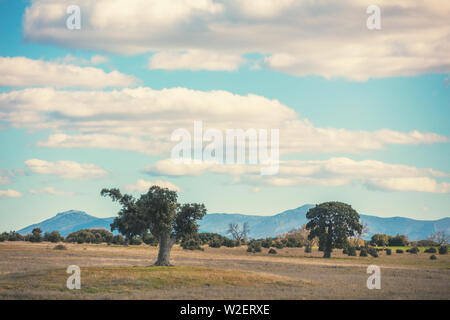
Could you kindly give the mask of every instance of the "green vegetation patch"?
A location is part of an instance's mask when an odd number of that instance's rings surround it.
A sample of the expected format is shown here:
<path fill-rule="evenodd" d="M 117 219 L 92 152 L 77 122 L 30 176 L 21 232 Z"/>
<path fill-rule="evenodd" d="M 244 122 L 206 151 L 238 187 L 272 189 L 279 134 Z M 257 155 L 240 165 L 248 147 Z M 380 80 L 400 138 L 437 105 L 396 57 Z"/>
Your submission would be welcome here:
<path fill-rule="evenodd" d="M 149 267 L 91 267 L 81 268 L 81 290 L 69 290 L 66 286 L 67 279 L 70 275 L 63 269 L 36 272 L 31 274 L 25 274 L 9 275 L 7 279 L 0 279 L 0 291 L 11 289 L 39 289 L 43 291 L 69 291 L 75 294 L 122 293 L 156 289 L 164 289 L 190 287 L 228 286 L 245 287 L 251 287 L 269 285 L 292 286 L 302 286 L 303 282 L 280 276 L 231 270 L 223 270 L 211 268 L 183 266 L 167 267 L 153 266 Z"/>

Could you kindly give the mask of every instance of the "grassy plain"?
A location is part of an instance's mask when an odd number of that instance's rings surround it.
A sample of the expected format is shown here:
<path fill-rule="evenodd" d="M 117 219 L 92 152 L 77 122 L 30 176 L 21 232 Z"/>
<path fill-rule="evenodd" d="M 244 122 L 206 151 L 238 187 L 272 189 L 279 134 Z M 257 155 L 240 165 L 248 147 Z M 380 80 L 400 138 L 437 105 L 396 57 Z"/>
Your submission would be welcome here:
<path fill-rule="evenodd" d="M 314 249 L 312 253 L 305 253 L 303 248 L 291 248 L 277 249 L 277 255 L 269 255 L 266 248 L 260 253 L 246 253 L 246 246 L 235 248 L 205 248 L 204 252 L 184 250 L 176 245 L 172 251 L 172 262 L 174 267 L 152 267 L 157 255 L 157 248 L 145 245 L 124 247 L 102 244 L 64 244 L 68 250 L 54 250 L 55 243 L 3 242 L 0 246 L 0 299 L 450 299 L 450 255 L 437 255 L 438 260 L 430 260 L 428 253 L 411 254 L 407 253 L 387 255 L 382 251 L 379 257 L 348 257 L 339 250 L 334 251 L 330 260 L 321 258 L 322 253 Z M 380 266 L 382 289 L 378 290 L 367 290 L 367 266 L 372 264 Z M 66 268 L 70 265 L 78 265 L 81 269 L 81 290 L 69 290 L 66 286 L 67 275 Z"/>

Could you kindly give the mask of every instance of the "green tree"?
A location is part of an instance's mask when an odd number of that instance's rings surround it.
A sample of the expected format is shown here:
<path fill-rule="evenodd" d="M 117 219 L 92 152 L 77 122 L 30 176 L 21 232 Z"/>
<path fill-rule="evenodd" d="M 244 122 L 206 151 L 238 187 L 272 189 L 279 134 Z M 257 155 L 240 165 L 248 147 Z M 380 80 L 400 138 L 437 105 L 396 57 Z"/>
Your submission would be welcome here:
<path fill-rule="evenodd" d="M 42 234 L 42 230 L 39 228 L 34 228 L 30 237 L 29 236 L 29 241 L 32 242 L 41 242 L 43 241 Z"/>
<path fill-rule="evenodd" d="M 391 246 L 408 246 L 410 242 L 408 238 L 404 235 L 401 235 L 397 234 L 397 235 L 393 237 L 388 240 L 388 245 Z"/>
<path fill-rule="evenodd" d="M 358 233 L 362 232 L 363 227 L 359 221 L 359 215 L 350 205 L 339 202 L 326 202 L 316 206 L 308 211 L 306 217 L 310 220 L 306 226 L 307 230 L 310 230 L 309 239 L 319 238 L 319 245 L 323 250 L 324 254 L 323 258 L 329 258 L 333 248 L 343 248 L 345 245 L 348 237 L 354 236 Z"/>
<path fill-rule="evenodd" d="M 64 239 L 57 230 L 52 232 L 45 232 L 44 237 L 44 241 L 53 242 L 51 243 L 56 243 L 64 240 Z"/>
<path fill-rule="evenodd" d="M 162 188 L 157 186 L 152 186 L 146 194 L 142 194 L 138 200 L 127 194 L 122 195 L 119 189 L 103 189 L 100 195 L 111 197 L 113 201 L 119 202 L 122 207 L 114 221 L 111 225 L 112 230 L 116 229 L 127 237 L 143 236 L 149 232 L 159 240 L 159 248 L 158 257 L 155 265 L 162 266 L 166 266 L 170 265 L 170 254 L 172 246 L 176 241 L 190 238 L 198 233 L 198 227 L 197 220 L 201 219 L 206 213 L 206 207 L 202 204 L 185 204 L 181 205 L 177 203 L 177 193 L 166 188 Z"/>
<path fill-rule="evenodd" d="M 376 246 L 387 246 L 390 238 L 392 238 L 391 236 L 384 234 L 374 234 L 371 239 L 370 244 Z"/>

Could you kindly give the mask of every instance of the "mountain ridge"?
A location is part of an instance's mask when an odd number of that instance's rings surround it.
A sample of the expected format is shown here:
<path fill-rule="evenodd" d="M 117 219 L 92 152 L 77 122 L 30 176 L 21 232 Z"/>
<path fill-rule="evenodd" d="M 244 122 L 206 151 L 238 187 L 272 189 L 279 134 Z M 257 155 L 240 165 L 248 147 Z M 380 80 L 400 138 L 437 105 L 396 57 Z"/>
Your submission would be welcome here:
<path fill-rule="evenodd" d="M 248 221 L 250 228 L 250 238 L 257 238 L 274 237 L 291 229 L 300 227 L 307 222 L 306 214 L 308 210 L 315 206 L 310 204 L 305 205 L 270 216 L 250 215 L 235 213 L 213 213 L 207 214 L 199 223 L 199 232 L 213 232 L 225 235 L 228 228 L 229 223 L 237 223 L 242 224 Z M 360 214 L 361 221 L 367 224 L 369 229 L 367 236 L 364 238 L 369 238 L 375 233 L 384 233 L 394 235 L 398 233 L 407 235 L 411 240 L 426 239 L 431 233 L 442 230 L 450 232 L 450 219 L 448 217 L 436 220 L 419 220 L 403 217 L 382 217 Z M 101 218 L 90 215 L 83 211 L 73 210 L 70 210 L 58 213 L 53 217 L 21 229 L 18 232 L 22 234 L 30 234 L 33 228 L 40 227 L 43 232 L 47 232 L 56 230 L 65 236 L 72 232 L 83 229 L 101 228 L 110 230 L 110 225 L 113 221 L 115 217 Z"/>

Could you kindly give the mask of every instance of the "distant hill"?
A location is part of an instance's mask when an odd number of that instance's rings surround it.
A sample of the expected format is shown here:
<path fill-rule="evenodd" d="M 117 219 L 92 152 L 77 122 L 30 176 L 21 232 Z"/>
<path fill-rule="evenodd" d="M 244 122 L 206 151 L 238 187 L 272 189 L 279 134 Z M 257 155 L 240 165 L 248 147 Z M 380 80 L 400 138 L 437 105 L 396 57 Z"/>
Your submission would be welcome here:
<path fill-rule="evenodd" d="M 91 229 L 98 228 L 110 230 L 110 225 L 114 218 L 98 218 L 90 215 L 82 211 L 72 210 L 67 211 L 59 213 L 54 217 L 48 219 L 36 224 L 31 225 L 22 229 L 18 231 L 21 234 L 27 234 L 31 233 L 32 229 L 39 227 L 44 232 L 59 231 L 61 235 L 65 236 L 72 232 L 83 229 Z"/>
<path fill-rule="evenodd" d="M 207 232 L 214 232 L 225 235 L 228 228 L 229 223 L 238 223 L 242 225 L 245 221 L 249 223 L 251 237 L 255 238 L 274 237 L 279 234 L 286 232 L 294 228 L 298 228 L 307 223 L 306 212 L 315 205 L 306 204 L 300 207 L 282 212 L 273 216 L 260 216 L 237 214 L 226 214 L 222 213 L 214 214 L 207 214 L 200 223 L 200 231 Z M 361 214 L 360 213 L 361 221 L 367 224 L 369 230 L 366 239 L 371 237 L 374 233 L 383 233 L 393 235 L 398 234 L 404 234 L 412 240 L 426 239 L 432 233 L 439 230 L 445 230 L 450 233 L 450 218 L 444 218 L 439 220 L 429 221 L 398 217 L 385 218 Z"/>
<path fill-rule="evenodd" d="M 200 232 L 212 232 L 226 235 L 229 223 L 237 223 L 242 224 L 248 221 L 250 228 L 250 238 L 257 238 L 274 237 L 277 235 L 288 231 L 294 228 L 300 227 L 307 222 L 306 212 L 315 205 L 307 204 L 292 210 L 288 210 L 272 216 L 262 216 L 238 214 L 218 213 L 207 214 L 200 222 Z M 445 218 L 438 220 L 429 221 L 398 217 L 384 218 L 368 215 L 360 214 L 362 222 L 367 224 L 369 231 L 366 238 L 370 238 L 374 233 L 383 233 L 393 235 L 398 234 L 404 234 L 412 240 L 426 239 L 432 233 L 439 230 L 444 230 L 450 233 L 450 218 Z M 101 228 L 109 230 L 114 217 L 108 218 L 98 218 L 90 215 L 82 211 L 71 210 L 65 212 L 59 213 L 54 217 L 30 226 L 17 231 L 22 234 L 26 234 L 31 233 L 32 229 L 38 227 L 45 232 L 57 230 L 64 236 L 72 232 L 83 229 Z"/>

